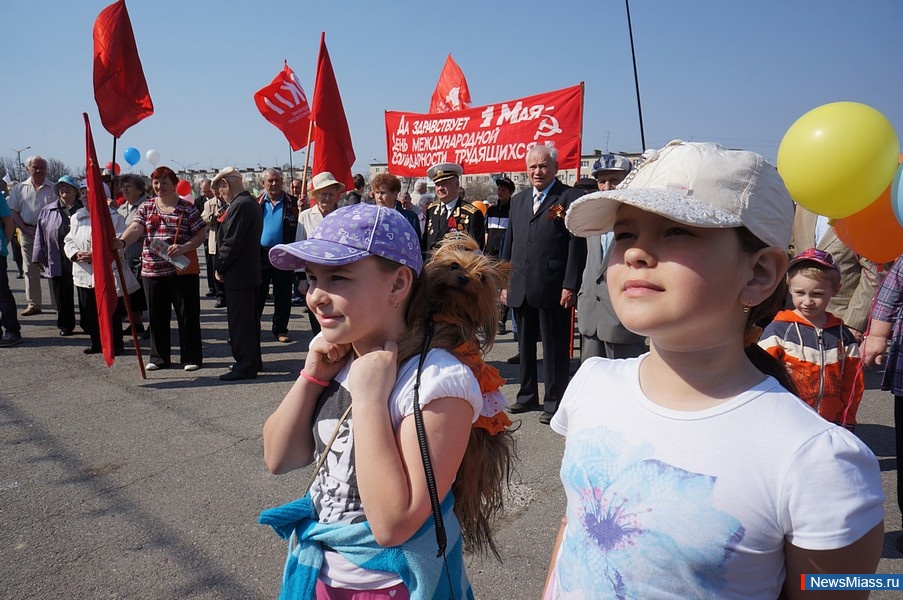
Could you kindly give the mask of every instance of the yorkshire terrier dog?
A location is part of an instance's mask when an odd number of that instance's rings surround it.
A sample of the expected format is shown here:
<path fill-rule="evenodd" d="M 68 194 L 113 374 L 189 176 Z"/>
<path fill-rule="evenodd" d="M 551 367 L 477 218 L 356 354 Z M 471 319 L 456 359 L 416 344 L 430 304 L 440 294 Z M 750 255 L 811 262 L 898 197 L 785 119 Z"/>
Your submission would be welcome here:
<path fill-rule="evenodd" d="M 430 309 L 435 325 L 434 340 L 450 337 L 455 346 L 437 342 L 438 347 L 452 347 L 469 342 L 480 348 L 483 353 L 488 352 L 494 341 L 497 330 L 499 291 L 507 287 L 510 265 L 479 253 L 477 243 L 470 236 L 460 235 L 446 238 L 425 265 L 431 289 L 430 298 Z"/>
<path fill-rule="evenodd" d="M 471 369 L 480 384 L 484 402 L 481 415 L 472 427 L 469 442 L 452 489 L 455 497 L 455 512 L 461 524 L 464 546 L 467 551 L 483 555 L 489 550 L 501 560 L 491 531 L 503 507 L 504 494 L 516 453 L 510 420 L 505 413 L 506 401 L 500 390 L 505 381 L 496 368 L 484 363 L 483 356 L 492 346 L 497 332 L 499 292 L 507 287 L 510 265 L 479 253 L 477 243 L 470 237 L 460 235 L 447 238 L 434 252 L 424 267 L 430 289 L 430 315 L 435 325 L 431 347 L 446 349 Z"/>

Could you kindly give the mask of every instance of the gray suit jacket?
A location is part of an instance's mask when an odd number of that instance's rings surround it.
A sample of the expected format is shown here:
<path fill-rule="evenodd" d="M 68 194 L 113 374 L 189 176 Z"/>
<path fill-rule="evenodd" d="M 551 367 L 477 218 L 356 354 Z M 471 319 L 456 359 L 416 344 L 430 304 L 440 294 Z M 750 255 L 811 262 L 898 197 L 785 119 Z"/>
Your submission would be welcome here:
<path fill-rule="evenodd" d="M 630 331 L 621 324 L 613 308 L 606 280 L 607 260 L 603 261 L 602 236 L 587 237 L 586 264 L 583 271 L 582 283 L 577 300 L 577 326 L 581 335 L 598 339 L 604 342 L 619 344 L 637 344 L 645 342 L 645 338 Z"/>

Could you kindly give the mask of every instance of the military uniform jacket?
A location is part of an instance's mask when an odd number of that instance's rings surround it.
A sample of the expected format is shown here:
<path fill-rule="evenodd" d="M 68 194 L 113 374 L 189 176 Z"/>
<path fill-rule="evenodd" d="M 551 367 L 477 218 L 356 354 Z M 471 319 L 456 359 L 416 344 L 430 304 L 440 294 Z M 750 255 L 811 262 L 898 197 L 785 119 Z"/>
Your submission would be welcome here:
<path fill-rule="evenodd" d="M 466 201 L 459 200 L 451 214 L 448 218 L 443 218 L 441 214 L 442 202 L 435 202 L 428 206 L 422 247 L 427 251 L 434 249 L 445 235 L 450 231 L 457 230 L 473 238 L 482 251 L 485 240 L 485 219 L 483 214 L 478 208 Z"/>

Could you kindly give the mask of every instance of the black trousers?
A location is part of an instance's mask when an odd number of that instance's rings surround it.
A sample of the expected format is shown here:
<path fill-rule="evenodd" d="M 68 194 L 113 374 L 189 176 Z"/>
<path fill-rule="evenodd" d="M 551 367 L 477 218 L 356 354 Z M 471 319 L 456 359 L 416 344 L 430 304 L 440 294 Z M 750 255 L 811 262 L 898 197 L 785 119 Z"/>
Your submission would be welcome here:
<path fill-rule="evenodd" d="M 7 256 L 0 255 L 0 326 L 0 335 L 5 331 L 15 334 L 20 334 L 21 328 L 17 314 L 17 308 L 15 299 L 9 285 Z"/>
<path fill-rule="evenodd" d="M 144 277 L 143 281 L 148 308 L 148 319 L 150 330 L 150 362 L 163 366 L 171 364 L 171 326 L 172 310 L 175 309 L 179 332 L 180 358 L 181 363 L 202 365 L 203 358 L 200 319 L 199 275 L 172 275 L 163 277 Z"/>
<path fill-rule="evenodd" d="M 63 330 L 70 331 L 74 329 L 76 324 L 75 315 L 75 287 L 73 281 L 71 267 L 71 262 L 68 266 L 64 264 L 62 276 L 53 277 L 49 280 L 50 290 L 55 304 L 57 308 L 57 315 L 56 324 L 58 329 Z"/>
<path fill-rule="evenodd" d="M 80 314 L 80 326 L 89 335 L 91 342 L 91 347 L 98 350 L 102 348 L 100 335 L 98 313 L 95 292 L 94 288 L 76 287 Z M 113 311 L 110 326 L 113 334 L 114 350 L 117 354 L 123 352 L 123 342 L 121 332 L 121 324 L 123 312 L 121 302 L 117 302 Z"/>
<path fill-rule="evenodd" d="M 271 265 L 268 258 L 268 249 L 262 249 L 261 262 L 261 285 L 259 291 L 259 315 L 261 319 L 267 295 L 271 282 L 274 307 L 274 313 L 272 319 L 272 333 L 276 335 L 288 332 L 288 325 L 291 314 L 291 305 L 294 283 L 294 272 L 278 269 Z"/>
<path fill-rule="evenodd" d="M 231 351 L 235 362 L 232 371 L 246 375 L 257 375 L 262 368 L 260 316 L 258 306 L 259 290 L 253 287 L 238 289 L 225 289 L 225 296 L 227 311 L 227 317 Z"/>
<path fill-rule="evenodd" d="M 541 334 L 543 351 L 543 376 L 545 387 L 543 407 L 546 412 L 555 413 L 568 383 L 569 375 L 570 310 L 559 307 L 551 308 L 536 308 L 524 304 L 515 308 L 518 331 L 520 362 L 520 380 L 521 384 L 516 400 L 519 404 L 532 405 L 539 403 L 538 386 L 537 345 Z"/>
<path fill-rule="evenodd" d="M 210 254 L 205 252 L 208 290 L 214 292 L 217 298 L 224 298 L 224 290 L 223 283 L 216 280 L 215 275 L 217 260 L 216 254 Z"/>

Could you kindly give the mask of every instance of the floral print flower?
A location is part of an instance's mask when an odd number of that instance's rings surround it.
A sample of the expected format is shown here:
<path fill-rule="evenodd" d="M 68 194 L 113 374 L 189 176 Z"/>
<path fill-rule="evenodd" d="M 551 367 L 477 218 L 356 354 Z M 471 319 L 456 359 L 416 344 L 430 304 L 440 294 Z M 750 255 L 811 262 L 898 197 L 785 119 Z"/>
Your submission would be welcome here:
<path fill-rule="evenodd" d="M 713 507 L 714 477 L 680 469 L 655 458 L 651 446 L 629 447 L 618 433 L 601 427 L 579 431 L 568 438 L 561 475 L 566 486 L 576 492 L 579 502 L 568 510 L 568 531 L 558 564 L 559 580 L 564 593 L 579 591 L 586 598 L 612 598 L 627 599 L 656 597 L 664 580 L 677 597 L 698 597 L 701 591 L 715 598 L 723 587 L 726 564 L 745 533 L 738 519 Z"/>

